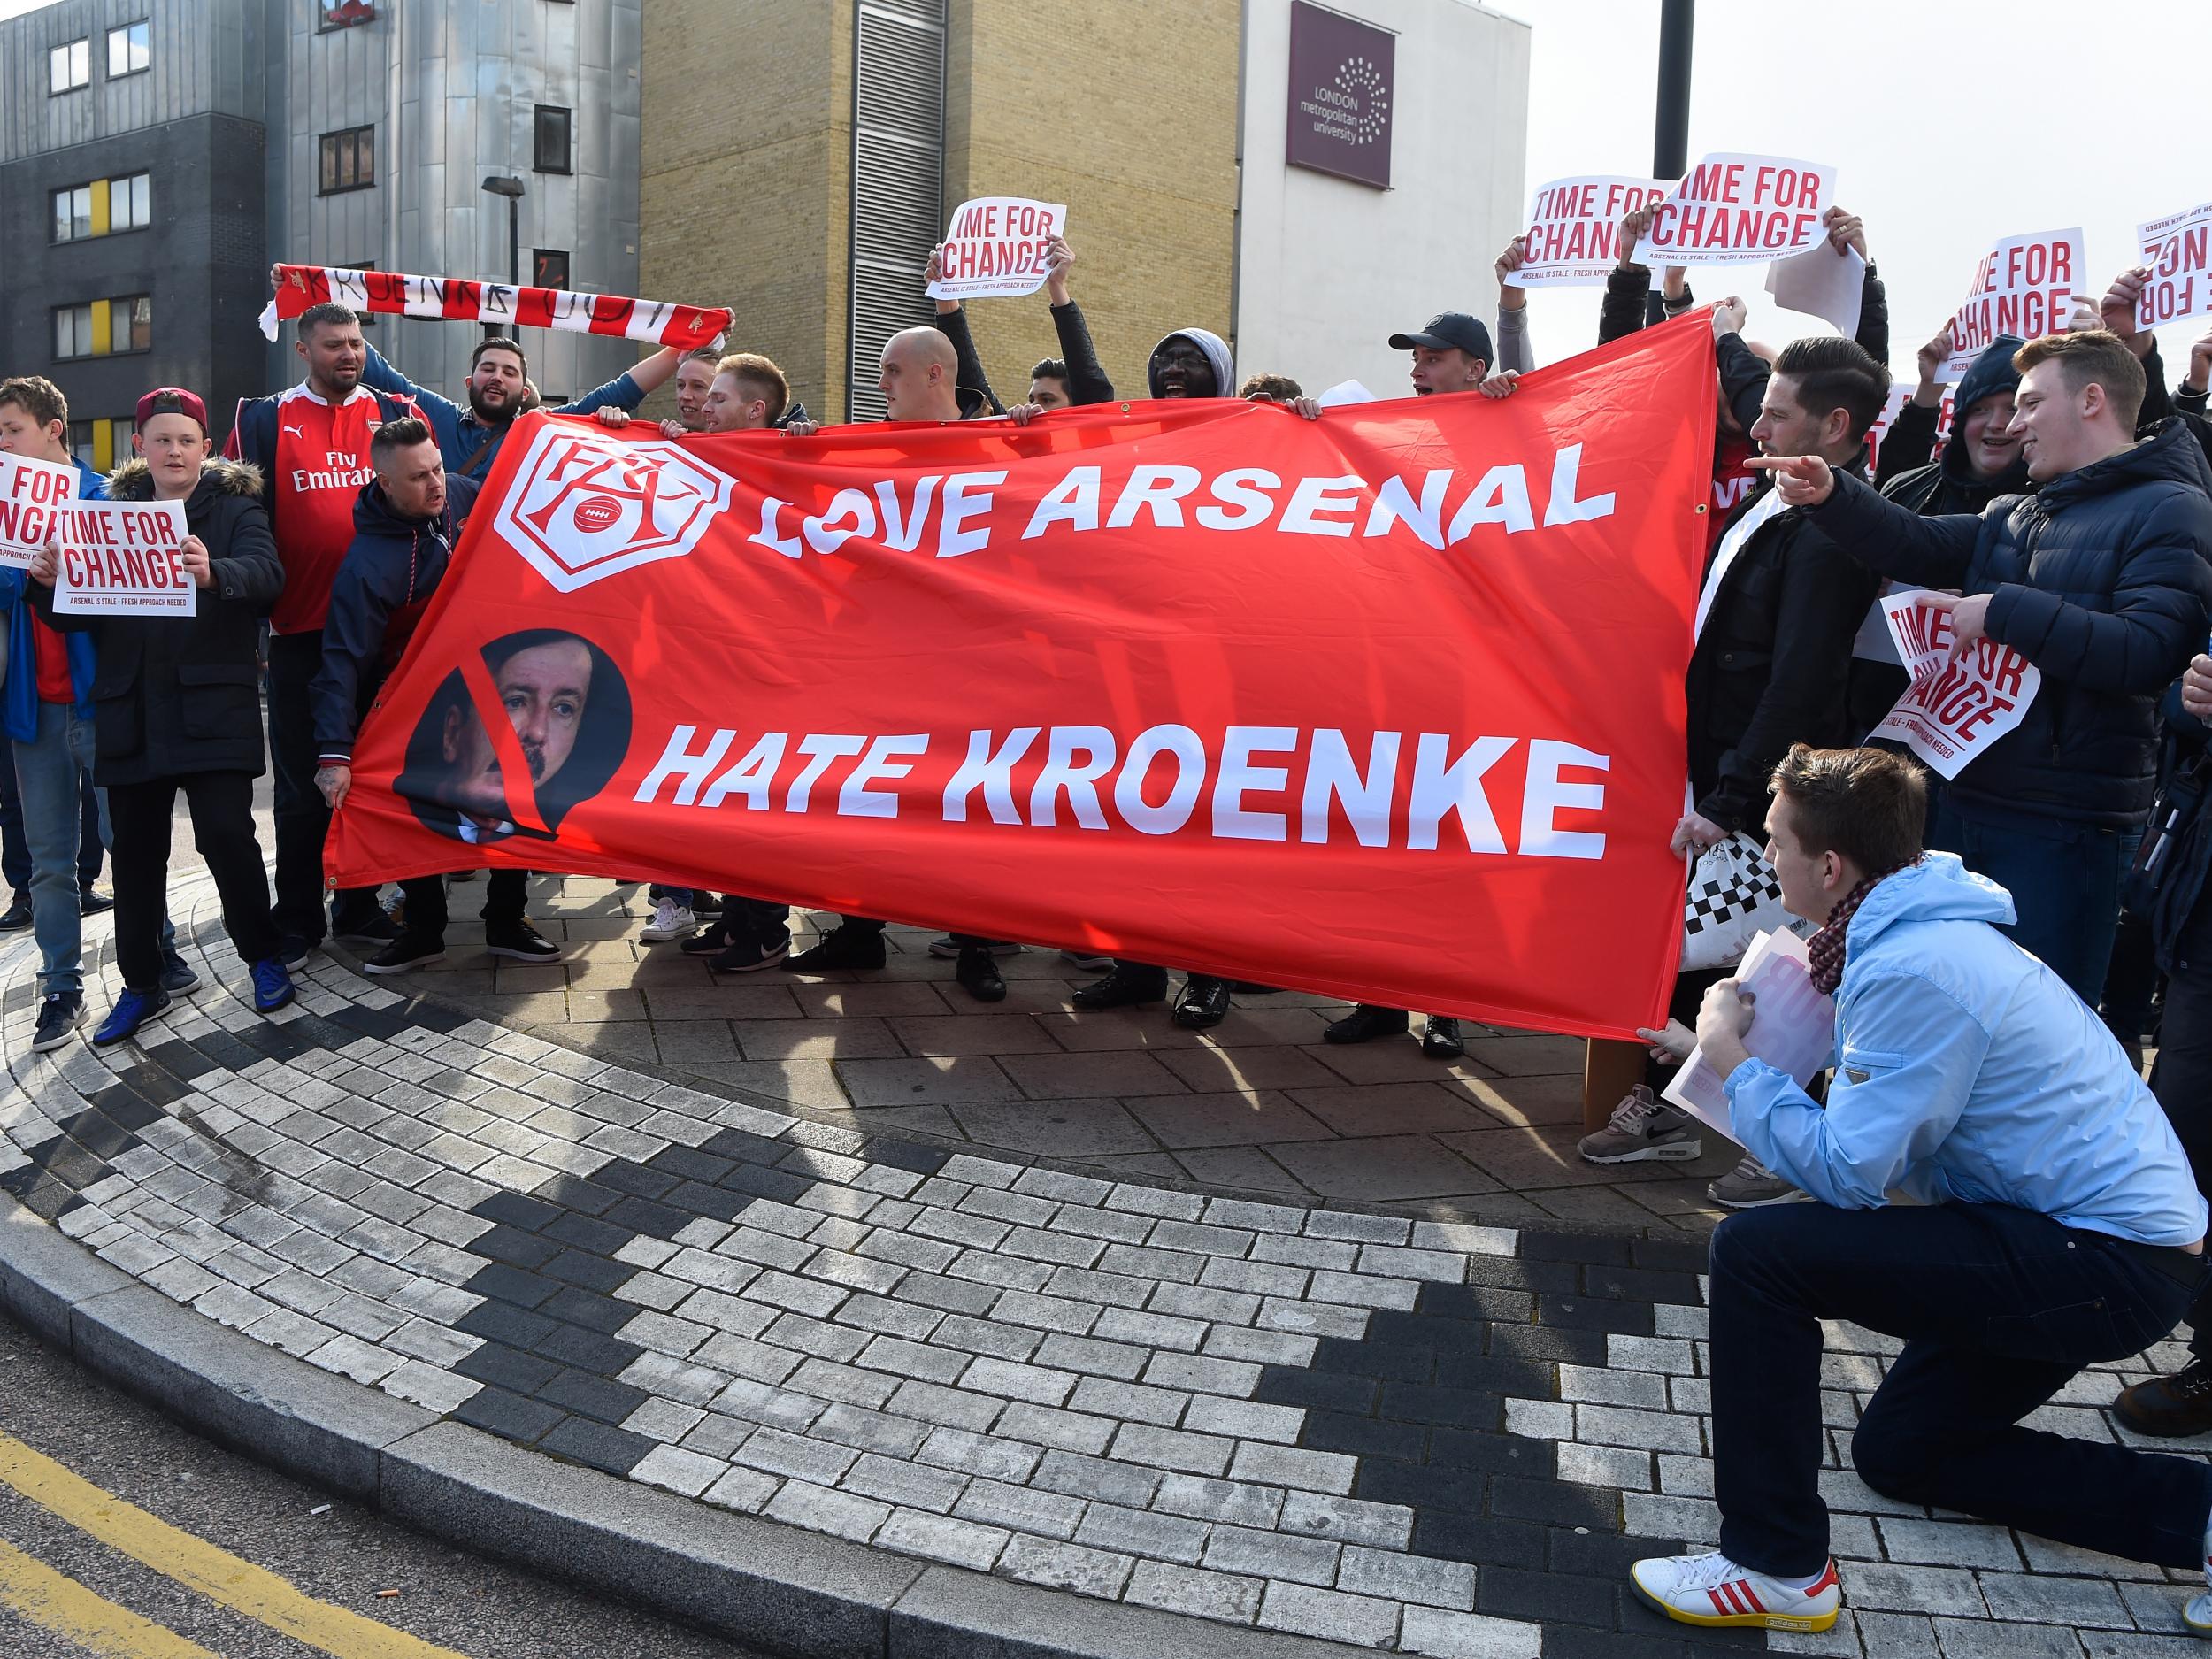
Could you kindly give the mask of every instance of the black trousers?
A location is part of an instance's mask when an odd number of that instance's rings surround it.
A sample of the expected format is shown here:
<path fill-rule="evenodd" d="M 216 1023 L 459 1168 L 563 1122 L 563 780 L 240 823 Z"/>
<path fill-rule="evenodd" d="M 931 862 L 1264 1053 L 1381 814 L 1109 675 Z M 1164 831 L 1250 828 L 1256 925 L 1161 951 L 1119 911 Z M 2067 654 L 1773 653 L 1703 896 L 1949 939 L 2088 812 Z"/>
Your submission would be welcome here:
<path fill-rule="evenodd" d="M 849 929 L 859 934 L 880 934 L 887 924 L 883 919 L 850 916 L 841 916 L 841 929 Z M 956 943 L 964 947 L 973 945 L 987 945 L 995 942 L 979 935 L 954 933 L 950 935 Z M 772 942 L 774 936 L 771 933 L 762 942 Z M 781 909 L 787 918 L 787 907 L 772 907 Z M 748 901 L 751 903 L 761 904 L 760 901 Z"/>
<path fill-rule="evenodd" d="M 404 932 L 408 938 L 433 941 L 442 946 L 449 915 L 444 878 L 435 875 L 407 879 L 400 884 L 404 901 Z M 486 902 L 479 915 L 490 926 L 511 926 L 524 919 L 526 894 L 526 874 L 521 871 L 505 868 L 491 871 L 487 879 Z"/>
<path fill-rule="evenodd" d="M 332 814 L 314 780 L 319 759 L 307 689 L 320 667 L 323 636 L 317 632 L 271 635 L 268 641 L 267 696 L 269 743 L 273 772 L 275 836 L 275 905 L 272 918 L 279 933 L 317 944 L 327 931 L 324 904 L 323 849 Z M 373 888 L 341 890 L 333 896 L 342 916 L 357 914 L 361 906 L 374 907 Z"/>
<path fill-rule="evenodd" d="M 244 772 L 211 772 L 183 774 L 109 787 L 117 960 L 127 987 L 145 992 L 157 987 L 164 965 L 161 938 L 174 800 L 180 789 L 185 795 L 192 819 L 195 844 L 217 884 L 227 933 L 242 959 L 250 964 L 277 956 L 280 939 L 269 914 L 269 893 L 251 812 L 253 778 Z"/>
<path fill-rule="evenodd" d="M 2157 1056 L 2149 1082 L 2187 1156 L 2200 1192 L 2212 1194 L 2212 958 L 2198 959 L 2196 947 L 2212 942 L 2212 931 L 2193 918 L 2181 944 L 2182 957 L 2167 980 Z M 2212 1289 L 2200 1295 L 2187 1316 L 2192 1327 L 2191 1351 L 2196 1358 L 2212 1361 Z"/>
<path fill-rule="evenodd" d="M 1855 1472 L 1875 1491 L 1905 1502 L 1947 1509 L 2103 1553 L 2179 1568 L 2201 1565 L 2212 1473 L 2202 1462 L 2027 1428 L 2020 1423 L 2089 1364 L 2127 1357 L 2167 1334 L 2206 1279 L 2205 1258 L 2073 1228 L 2024 1209 L 1956 1202 L 1849 1211 L 1807 1202 L 1748 1211 L 1725 1219 L 1713 1234 L 1709 1303 L 1714 1477 L 1723 1553 L 1755 1571 L 1789 1577 L 1818 1573 L 1829 1556 L 1827 1512 L 1817 1488 L 1824 1442 L 1820 1392 L 1823 1319 L 1847 1320 L 1906 1341 L 1862 1416 L 1851 1440 Z"/>

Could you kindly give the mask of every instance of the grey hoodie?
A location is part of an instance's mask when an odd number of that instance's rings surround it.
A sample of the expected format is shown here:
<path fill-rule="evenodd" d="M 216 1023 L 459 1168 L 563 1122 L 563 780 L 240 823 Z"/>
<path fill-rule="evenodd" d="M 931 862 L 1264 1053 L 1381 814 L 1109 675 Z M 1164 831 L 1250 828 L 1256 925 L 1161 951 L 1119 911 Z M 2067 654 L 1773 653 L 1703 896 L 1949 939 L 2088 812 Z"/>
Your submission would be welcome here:
<path fill-rule="evenodd" d="M 1150 396 L 1158 397 L 1162 393 L 1153 365 L 1162 349 L 1178 338 L 1190 341 L 1203 352 L 1214 372 L 1218 396 L 1234 397 L 1236 385 L 1230 350 L 1225 342 L 1217 335 L 1203 329 L 1190 328 L 1173 331 L 1156 344 L 1148 362 L 1148 385 Z"/>

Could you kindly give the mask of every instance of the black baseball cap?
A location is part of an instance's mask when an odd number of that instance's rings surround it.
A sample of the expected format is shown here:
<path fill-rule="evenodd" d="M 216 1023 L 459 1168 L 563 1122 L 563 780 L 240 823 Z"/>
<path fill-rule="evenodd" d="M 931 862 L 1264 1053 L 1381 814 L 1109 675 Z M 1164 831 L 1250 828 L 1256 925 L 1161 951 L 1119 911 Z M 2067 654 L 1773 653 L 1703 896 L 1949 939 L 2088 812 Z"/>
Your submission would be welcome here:
<path fill-rule="evenodd" d="M 1394 334 L 1386 342 L 1393 350 L 1410 350 L 1419 347 L 1433 349 L 1460 349 L 1488 365 L 1494 361 L 1490 334 L 1485 324 L 1469 314 L 1447 311 L 1434 316 L 1419 332 Z"/>

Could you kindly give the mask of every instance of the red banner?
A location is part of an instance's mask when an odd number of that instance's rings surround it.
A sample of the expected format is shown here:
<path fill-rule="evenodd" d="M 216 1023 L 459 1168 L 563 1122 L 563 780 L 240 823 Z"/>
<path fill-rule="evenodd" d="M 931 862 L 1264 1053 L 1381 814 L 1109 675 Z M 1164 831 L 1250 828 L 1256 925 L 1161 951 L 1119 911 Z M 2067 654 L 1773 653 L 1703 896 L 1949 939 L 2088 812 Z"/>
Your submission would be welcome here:
<path fill-rule="evenodd" d="M 1504 1025 L 1614 1037 L 1662 1023 L 1679 942 L 1683 869 L 1666 847 L 1686 793 L 1684 688 L 1709 484 L 1715 389 L 1710 330 L 1701 315 L 1526 376 L 1509 400 L 1463 394 L 1333 409 L 1309 423 L 1285 407 L 1212 400 L 1056 411 L 1029 425 L 872 426 L 630 441 L 590 423 L 533 415 L 503 448 L 446 580 L 357 745 L 355 786 L 329 837 L 328 872 L 342 886 L 485 864 L 659 879 L 1039 944 L 1065 946 Z"/>

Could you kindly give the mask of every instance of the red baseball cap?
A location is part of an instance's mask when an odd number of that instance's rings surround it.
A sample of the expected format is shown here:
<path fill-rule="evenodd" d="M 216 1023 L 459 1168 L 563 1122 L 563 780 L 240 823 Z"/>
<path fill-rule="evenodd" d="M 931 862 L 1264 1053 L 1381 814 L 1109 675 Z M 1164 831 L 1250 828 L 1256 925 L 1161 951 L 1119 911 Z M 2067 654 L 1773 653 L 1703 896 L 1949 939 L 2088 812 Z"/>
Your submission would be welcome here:
<path fill-rule="evenodd" d="M 209 429 L 206 411 L 203 398 L 189 390 L 174 387 L 158 387 L 142 396 L 135 407 L 134 430 L 142 430 L 147 421 L 155 415 L 164 413 L 181 413 L 196 420 L 204 434 Z"/>

